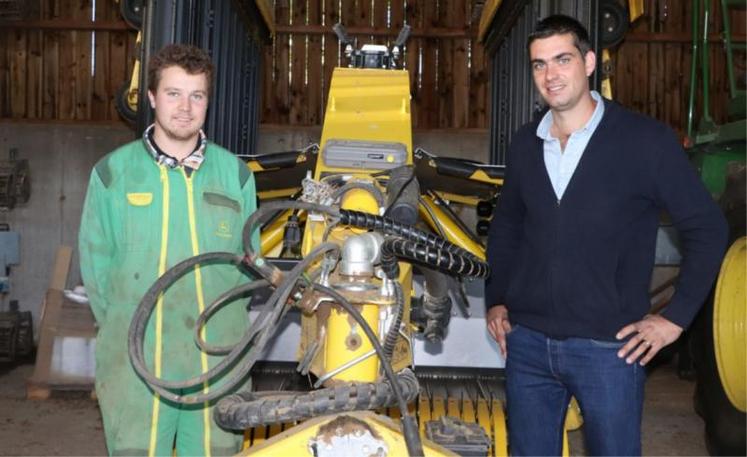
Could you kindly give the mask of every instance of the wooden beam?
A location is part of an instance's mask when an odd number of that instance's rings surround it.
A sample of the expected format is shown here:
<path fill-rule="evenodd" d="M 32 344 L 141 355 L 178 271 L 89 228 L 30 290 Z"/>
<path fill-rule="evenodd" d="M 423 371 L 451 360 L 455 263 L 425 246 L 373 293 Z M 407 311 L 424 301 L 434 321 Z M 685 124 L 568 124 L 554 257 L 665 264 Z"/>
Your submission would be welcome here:
<path fill-rule="evenodd" d="M 692 43 L 692 37 L 690 33 L 684 32 L 636 32 L 627 34 L 624 38 L 625 42 L 640 42 L 681 43 Z M 709 43 L 723 43 L 723 38 L 721 34 L 710 34 L 708 38 Z M 743 34 L 732 34 L 732 43 L 746 42 L 747 35 Z"/>
<path fill-rule="evenodd" d="M 442 38 L 471 38 L 475 35 L 474 30 L 467 28 L 454 28 L 430 27 L 425 29 L 419 28 L 412 28 L 411 37 Z M 276 33 L 281 34 L 318 34 L 335 35 L 331 27 L 311 24 L 307 25 L 299 24 L 300 25 L 276 25 Z M 400 30 L 387 29 L 372 27 L 352 26 L 345 29 L 349 35 L 369 35 L 376 36 L 397 37 Z"/>
<path fill-rule="evenodd" d="M 0 29 L 24 29 L 37 30 L 41 29 L 48 30 L 67 30 L 90 31 L 120 31 L 133 30 L 123 21 L 98 21 L 76 20 L 61 20 L 56 20 L 15 21 L 4 22 L 0 22 Z"/>

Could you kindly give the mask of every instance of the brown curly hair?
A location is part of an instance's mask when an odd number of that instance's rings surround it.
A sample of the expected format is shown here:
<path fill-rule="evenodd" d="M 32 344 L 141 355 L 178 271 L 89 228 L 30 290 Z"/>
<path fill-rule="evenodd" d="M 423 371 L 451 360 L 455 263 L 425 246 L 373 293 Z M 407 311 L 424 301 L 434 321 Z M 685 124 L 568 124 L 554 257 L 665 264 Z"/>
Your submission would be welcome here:
<path fill-rule="evenodd" d="M 155 93 L 161 78 L 163 69 L 173 66 L 177 66 L 181 68 L 191 75 L 205 74 L 207 81 L 209 95 L 212 88 L 214 66 L 208 54 L 203 50 L 195 46 L 187 44 L 175 43 L 167 45 L 151 56 L 148 66 L 148 88 L 151 92 Z"/>

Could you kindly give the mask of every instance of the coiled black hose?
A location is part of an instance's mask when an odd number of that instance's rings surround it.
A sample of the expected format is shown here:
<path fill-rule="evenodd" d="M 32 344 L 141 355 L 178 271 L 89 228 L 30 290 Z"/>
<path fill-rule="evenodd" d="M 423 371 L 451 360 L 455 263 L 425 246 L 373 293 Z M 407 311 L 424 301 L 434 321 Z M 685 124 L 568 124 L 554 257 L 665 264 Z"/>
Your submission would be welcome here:
<path fill-rule="evenodd" d="M 198 347 L 204 352 L 209 355 L 223 355 L 228 354 L 235 345 L 221 346 L 216 346 L 210 345 L 201 338 L 202 329 L 213 314 L 226 304 L 254 289 L 265 287 L 269 285 L 268 281 L 262 279 L 236 287 L 224 293 L 220 296 L 209 306 L 201 313 L 195 325 L 195 333 L 194 340 Z"/>
<path fill-rule="evenodd" d="M 246 391 L 227 396 L 218 402 L 213 413 L 214 420 L 221 427 L 234 430 L 241 430 L 268 424 L 299 421 L 314 417 L 348 411 L 372 410 L 395 405 L 397 401 L 390 383 L 386 381 L 375 383 L 350 383 L 334 387 L 321 389 L 309 392 L 285 392 L 281 391 L 269 392 L 252 392 Z M 396 380 L 407 402 L 414 400 L 419 392 L 419 384 L 414 374 L 408 368 L 397 374 Z"/>
<path fill-rule="evenodd" d="M 164 398 L 180 404 L 195 404 L 213 400 L 229 392 L 242 379 L 249 373 L 268 341 L 274 334 L 281 317 L 287 308 L 287 300 L 299 280 L 307 281 L 302 276 L 305 270 L 320 256 L 332 251 L 338 251 L 339 247 L 333 243 L 324 243 L 319 245 L 289 272 L 280 276 L 280 283 L 266 303 L 259 315 L 239 342 L 231 348 L 229 354 L 212 368 L 198 376 L 182 381 L 168 381 L 154 376 L 147 367 L 144 356 L 144 337 L 147 323 L 157 301 L 159 295 L 178 279 L 197 264 L 201 263 L 222 261 L 238 264 L 243 258 L 234 254 L 221 252 L 202 254 L 185 260 L 174 266 L 158 279 L 146 293 L 135 312 L 128 334 L 128 343 L 130 360 L 135 370 L 148 384 L 153 390 Z M 172 391 L 179 389 L 188 389 L 225 375 L 230 367 L 237 371 L 220 386 L 205 393 L 201 391 L 191 395 L 180 395 Z M 213 310 L 218 307 L 217 302 L 228 295 L 235 295 L 241 286 L 224 294 L 207 308 Z M 246 358 L 237 370 L 235 364 L 242 356 Z M 219 347 L 211 349 L 225 350 L 229 347 Z"/>
<path fill-rule="evenodd" d="M 274 286 L 278 285 L 283 275 L 281 270 L 263 259 L 259 253 L 255 252 L 252 247 L 252 234 L 260 225 L 263 220 L 279 210 L 292 209 L 305 210 L 309 212 L 317 212 L 325 214 L 332 217 L 339 217 L 339 212 L 338 208 L 318 204 L 296 201 L 277 201 L 264 203 L 247 219 L 244 225 L 242 233 L 242 240 L 246 256 L 244 262 L 249 265 Z"/>
<path fill-rule="evenodd" d="M 399 273 L 398 259 L 403 258 L 422 265 L 439 270 L 450 275 L 483 278 L 487 277 L 489 273 L 489 266 L 484 262 L 471 255 L 451 252 L 445 248 L 438 248 L 430 247 L 421 243 L 401 238 L 392 237 L 385 240 L 381 248 L 381 255 L 382 269 L 389 279 L 398 277 Z"/>
<path fill-rule="evenodd" d="M 402 238 L 437 248 L 456 254 L 462 255 L 475 260 L 479 262 L 479 259 L 471 253 L 452 243 L 446 239 L 418 229 L 409 225 L 403 224 L 392 219 L 363 212 L 341 209 L 339 211 L 340 223 L 357 227 L 371 229 L 391 235 L 395 235 Z"/>

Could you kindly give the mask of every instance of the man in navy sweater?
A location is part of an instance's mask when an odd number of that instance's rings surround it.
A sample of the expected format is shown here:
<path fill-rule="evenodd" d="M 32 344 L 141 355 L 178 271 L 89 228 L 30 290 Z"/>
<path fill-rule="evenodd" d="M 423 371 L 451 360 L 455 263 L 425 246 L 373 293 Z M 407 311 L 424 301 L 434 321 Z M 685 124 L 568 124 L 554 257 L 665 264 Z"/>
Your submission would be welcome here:
<path fill-rule="evenodd" d="M 513 455 L 560 455 L 562 448 L 563 423 L 571 395 L 578 400 L 584 417 L 586 449 L 590 455 L 641 455 L 641 421 L 645 375 L 643 367 L 659 350 L 675 341 L 691 322 L 710 289 L 725 250 L 727 233 L 724 217 L 700 181 L 671 129 L 658 122 L 627 110 L 590 90 L 588 80 L 597 65 L 585 28 L 573 18 L 556 15 L 542 20 L 527 41 L 535 86 L 550 109 L 540 121 L 524 125 L 515 135 L 507 155 L 507 175 L 489 234 L 488 253 L 492 274 L 486 286 L 487 326 L 506 358 L 506 385 L 510 447 Z M 648 289 L 653 268 L 658 221 L 662 212 L 667 212 L 679 234 L 684 253 L 675 294 L 665 311 L 651 315 Z"/>

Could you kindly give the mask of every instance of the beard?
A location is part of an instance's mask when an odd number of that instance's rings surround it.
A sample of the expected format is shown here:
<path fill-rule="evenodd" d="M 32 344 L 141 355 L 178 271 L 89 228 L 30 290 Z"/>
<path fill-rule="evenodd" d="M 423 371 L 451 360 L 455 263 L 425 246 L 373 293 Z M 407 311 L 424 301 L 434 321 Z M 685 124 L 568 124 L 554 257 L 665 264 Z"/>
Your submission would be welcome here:
<path fill-rule="evenodd" d="M 170 140 L 179 141 L 187 141 L 191 140 L 195 138 L 199 135 L 200 127 L 191 125 L 186 127 L 181 128 L 177 127 L 173 128 L 169 125 L 165 125 L 157 121 L 156 121 L 159 125 L 164 133 Z"/>

